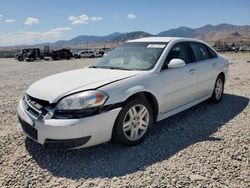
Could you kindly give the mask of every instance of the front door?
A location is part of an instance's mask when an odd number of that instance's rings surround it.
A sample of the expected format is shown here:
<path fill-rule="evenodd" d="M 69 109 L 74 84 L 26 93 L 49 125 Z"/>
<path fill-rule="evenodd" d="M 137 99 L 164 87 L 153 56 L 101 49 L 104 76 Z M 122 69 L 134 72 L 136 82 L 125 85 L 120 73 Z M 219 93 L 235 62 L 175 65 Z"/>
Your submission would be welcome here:
<path fill-rule="evenodd" d="M 160 113 L 164 114 L 165 113 L 175 109 L 191 102 L 197 99 L 197 83 L 196 64 L 192 62 L 190 50 L 186 42 L 184 42 L 175 44 L 170 51 L 163 66 L 163 70 L 159 74 L 158 79 L 159 77 L 159 83 L 162 83 L 159 91 L 161 99 L 160 106 Z M 186 64 L 185 66 L 177 68 L 167 68 L 167 64 L 173 59 L 182 59 Z"/>

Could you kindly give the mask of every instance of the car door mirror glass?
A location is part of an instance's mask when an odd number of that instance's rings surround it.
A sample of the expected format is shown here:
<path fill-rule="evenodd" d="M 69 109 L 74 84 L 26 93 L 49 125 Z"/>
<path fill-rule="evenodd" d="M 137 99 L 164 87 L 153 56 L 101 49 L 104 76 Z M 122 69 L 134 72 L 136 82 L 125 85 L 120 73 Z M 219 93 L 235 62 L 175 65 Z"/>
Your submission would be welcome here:
<path fill-rule="evenodd" d="M 177 68 L 185 66 L 185 62 L 181 59 L 173 59 L 169 62 L 168 67 L 169 68 Z"/>

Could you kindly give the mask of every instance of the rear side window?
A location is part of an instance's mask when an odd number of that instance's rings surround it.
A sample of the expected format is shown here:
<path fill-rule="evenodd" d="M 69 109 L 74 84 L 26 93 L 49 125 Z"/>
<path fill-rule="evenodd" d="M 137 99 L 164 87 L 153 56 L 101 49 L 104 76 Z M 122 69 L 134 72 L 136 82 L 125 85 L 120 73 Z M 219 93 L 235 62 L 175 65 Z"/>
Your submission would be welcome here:
<path fill-rule="evenodd" d="M 190 44 L 191 48 L 195 57 L 195 61 L 202 61 L 210 58 L 210 55 L 208 50 L 206 46 L 203 44 L 195 42 L 195 43 L 193 42 L 191 43 Z"/>
<path fill-rule="evenodd" d="M 165 64 L 167 64 L 173 59 L 182 59 L 186 64 L 191 63 L 192 60 L 191 59 L 190 51 L 189 51 L 185 42 L 181 42 L 183 43 L 179 43 L 175 45 L 174 46 L 170 51 L 166 59 Z"/>
<path fill-rule="evenodd" d="M 209 52 L 210 58 L 216 58 L 217 56 L 217 55 L 210 47 L 206 46 Z"/>

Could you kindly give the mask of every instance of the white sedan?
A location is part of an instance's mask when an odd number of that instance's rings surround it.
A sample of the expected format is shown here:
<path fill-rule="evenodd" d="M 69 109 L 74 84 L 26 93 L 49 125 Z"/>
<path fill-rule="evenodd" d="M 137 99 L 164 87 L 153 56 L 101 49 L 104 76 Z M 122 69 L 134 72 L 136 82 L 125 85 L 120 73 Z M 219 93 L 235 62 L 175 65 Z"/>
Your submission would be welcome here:
<path fill-rule="evenodd" d="M 113 140 L 123 145 L 134 145 L 143 141 L 149 132 L 151 126 L 156 122 L 182 111 L 208 99 L 216 103 L 222 100 L 224 85 L 227 78 L 229 65 L 228 60 L 218 54 L 207 44 L 199 40 L 182 38 L 148 37 L 129 41 L 115 49 L 103 58 L 94 66 L 66 72 L 44 78 L 32 84 L 19 102 L 18 111 L 19 122 L 24 133 L 30 138 L 39 143 L 48 147 L 73 148 L 88 147 Z"/>

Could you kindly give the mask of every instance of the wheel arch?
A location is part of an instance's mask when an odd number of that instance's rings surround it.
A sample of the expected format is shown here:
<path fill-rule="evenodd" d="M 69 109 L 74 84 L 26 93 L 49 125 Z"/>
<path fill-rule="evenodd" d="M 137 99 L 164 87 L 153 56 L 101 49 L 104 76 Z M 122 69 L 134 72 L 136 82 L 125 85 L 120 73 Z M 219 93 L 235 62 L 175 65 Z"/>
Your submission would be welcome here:
<path fill-rule="evenodd" d="M 224 72 L 220 72 L 218 75 L 218 77 L 221 76 L 223 80 L 223 83 L 225 83 L 225 73 Z"/>
<path fill-rule="evenodd" d="M 152 108 L 153 112 L 153 116 L 154 122 L 156 121 L 159 109 L 158 101 L 157 100 L 155 96 L 155 95 L 148 91 L 140 91 L 136 92 L 127 97 L 125 101 L 122 103 L 124 104 L 130 100 L 134 99 L 135 98 L 145 98 L 150 104 Z"/>
<path fill-rule="evenodd" d="M 122 102 L 122 107 L 128 102 L 136 98 L 143 98 L 147 100 L 150 104 L 152 108 L 153 112 L 153 122 L 156 122 L 159 109 L 158 102 L 155 96 L 155 95 L 148 91 L 144 90 L 140 91 L 138 91 L 131 94 Z M 115 135 L 116 123 L 118 119 L 119 114 L 116 118 L 114 125 L 112 129 L 111 138 L 111 142 L 116 142 Z"/>

